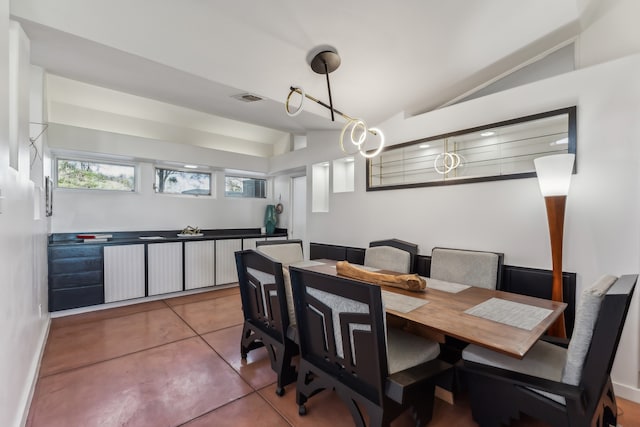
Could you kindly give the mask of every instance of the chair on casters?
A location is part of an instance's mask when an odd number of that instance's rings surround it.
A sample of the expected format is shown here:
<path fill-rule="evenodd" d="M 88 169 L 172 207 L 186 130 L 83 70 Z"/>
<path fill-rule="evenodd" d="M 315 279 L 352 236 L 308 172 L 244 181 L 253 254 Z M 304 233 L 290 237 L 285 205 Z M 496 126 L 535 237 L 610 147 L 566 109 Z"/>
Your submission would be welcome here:
<path fill-rule="evenodd" d="M 388 426 L 390 422 L 406 409 L 411 408 L 418 425 L 425 425 L 432 417 L 435 382 L 436 376 L 451 366 L 437 359 L 439 348 L 438 343 L 392 328 L 386 329 L 380 287 L 362 282 L 291 267 L 291 275 L 299 336 L 300 356 L 296 396 L 300 416 L 306 414 L 306 401 L 322 389 L 335 389 L 338 396 L 347 406 L 357 426 L 365 426 L 362 410 L 366 411 L 371 426 Z"/>
<path fill-rule="evenodd" d="M 276 394 L 283 396 L 285 386 L 295 381 L 297 377 L 295 367 L 291 364 L 293 356 L 298 353 L 297 344 L 286 335 L 290 323 L 285 292 L 282 264 L 265 255 L 252 250 L 244 250 L 235 253 L 239 284 L 244 316 L 245 320 L 241 340 L 241 356 L 245 360 L 248 353 L 257 348 L 266 347 L 272 368 L 277 374 L 277 383 Z"/>
<path fill-rule="evenodd" d="M 574 332 L 567 348 L 539 340 L 521 361 L 471 344 L 464 350 L 462 368 L 468 384 L 473 418 L 482 426 L 499 426 L 508 423 L 523 413 L 542 420 L 554 426 L 590 426 L 605 427 L 617 425 L 617 405 L 610 377 L 610 373 L 638 275 L 629 275 L 618 278 L 606 275 L 584 291 L 577 311 Z"/>

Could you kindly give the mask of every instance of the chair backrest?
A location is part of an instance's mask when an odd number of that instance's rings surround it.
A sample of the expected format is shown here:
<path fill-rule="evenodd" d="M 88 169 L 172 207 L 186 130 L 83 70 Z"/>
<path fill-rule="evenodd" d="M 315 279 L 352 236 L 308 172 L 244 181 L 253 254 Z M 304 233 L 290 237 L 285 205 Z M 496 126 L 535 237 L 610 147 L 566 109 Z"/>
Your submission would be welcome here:
<path fill-rule="evenodd" d="M 274 240 L 256 241 L 256 250 L 269 256 L 279 261 L 285 266 L 287 266 L 293 263 L 302 261 L 304 260 L 302 240 L 296 239 L 292 239 L 288 240 Z"/>
<path fill-rule="evenodd" d="M 499 253 L 459 249 L 443 248 L 436 247 L 432 249 L 430 277 L 435 279 L 490 289 L 500 289 L 504 254 Z"/>
<path fill-rule="evenodd" d="M 242 305 L 245 320 L 277 340 L 283 342 L 289 325 L 289 318 L 287 310 L 282 264 L 276 260 L 252 250 L 244 250 L 235 253 L 236 262 Z"/>
<path fill-rule="evenodd" d="M 608 381 L 632 296 L 637 280 L 638 275 L 626 275 L 617 279 L 611 276 L 605 276 L 589 289 L 584 291 L 576 316 L 576 322 L 572 338 L 567 351 L 567 360 L 563 373 L 562 381 L 574 385 L 579 385 L 584 389 L 590 405 L 596 405 L 599 396 Z"/>
<path fill-rule="evenodd" d="M 418 248 L 416 244 L 411 243 L 397 239 L 387 239 L 371 242 L 365 252 L 364 265 L 366 266 L 404 273 L 410 273 L 414 270 L 415 258 Z"/>
<path fill-rule="evenodd" d="M 328 276 L 323 274 L 291 267 L 290 268 L 298 326 L 300 357 L 354 391 L 381 405 L 383 401 L 384 391 L 384 381 L 388 372 L 383 310 L 380 287 L 335 276 Z"/>

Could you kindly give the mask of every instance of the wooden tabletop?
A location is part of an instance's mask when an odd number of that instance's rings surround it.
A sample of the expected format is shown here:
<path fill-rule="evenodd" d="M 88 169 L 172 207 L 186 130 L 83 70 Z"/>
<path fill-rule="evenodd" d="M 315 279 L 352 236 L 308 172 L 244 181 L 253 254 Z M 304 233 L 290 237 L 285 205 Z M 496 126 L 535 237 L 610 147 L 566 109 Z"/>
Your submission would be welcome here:
<path fill-rule="evenodd" d="M 518 294 L 476 287 L 470 287 L 457 293 L 452 293 L 429 288 L 429 280 L 427 277 L 427 290 L 414 292 L 392 287 L 383 286 L 384 290 L 426 300 L 428 303 L 407 313 L 387 309 L 390 314 L 425 326 L 434 331 L 472 343 L 521 359 L 563 311 L 568 304 Z M 497 298 L 551 310 L 553 312 L 531 330 L 516 327 L 464 313 L 469 309 L 492 298 Z M 335 260 L 318 259 L 313 261 L 322 262 L 322 265 L 299 267 L 309 270 L 336 276 Z"/>

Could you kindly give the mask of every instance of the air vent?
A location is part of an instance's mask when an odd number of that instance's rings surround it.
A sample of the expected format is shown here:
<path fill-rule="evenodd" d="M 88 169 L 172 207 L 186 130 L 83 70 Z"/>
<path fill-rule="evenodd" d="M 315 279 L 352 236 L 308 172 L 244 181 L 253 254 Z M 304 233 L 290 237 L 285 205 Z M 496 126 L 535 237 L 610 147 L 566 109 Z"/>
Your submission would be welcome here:
<path fill-rule="evenodd" d="M 249 93 L 242 93 L 244 94 L 240 94 L 232 96 L 232 98 L 234 98 L 240 101 L 247 102 L 254 102 L 263 100 L 263 98 L 259 96 Z"/>

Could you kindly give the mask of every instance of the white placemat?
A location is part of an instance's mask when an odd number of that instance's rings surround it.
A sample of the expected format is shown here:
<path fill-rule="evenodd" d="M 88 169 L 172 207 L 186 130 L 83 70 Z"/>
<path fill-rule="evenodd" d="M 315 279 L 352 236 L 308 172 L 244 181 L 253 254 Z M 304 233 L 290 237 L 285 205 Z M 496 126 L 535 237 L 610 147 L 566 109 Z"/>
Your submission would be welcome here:
<path fill-rule="evenodd" d="M 323 265 L 326 263 L 312 260 L 307 260 L 305 261 L 301 261 L 290 264 L 290 266 L 298 267 L 302 268 Z"/>
<path fill-rule="evenodd" d="M 380 271 L 382 269 L 367 266 L 356 264 L 351 264 L 354 266 L 363 270 L 374 272 Z M 337 267 L 334 265 L 331 267 L 335 269 Z"/>
<path fill-rule="evenodd" d="M 531 330 L 537 326 L 540 322 L 553 312 L 552 310 L 506 300 L 498 298 L 492 298 L 467 310 L 466 309 L 465 313 L 490 320 L 527 330 Z"/>
<path fill-rule="evenodd" d="M 427 290 L 429 288 L 451 293 L 457 293 L 469 288 L 471 286 L 462 284 L 444 281 L 421 276 L 426 282 Z"/>
<path fill-rule="evenodd" d="M 428 303 L 426 300 L 419 298 L 412 297 L 388 291 L 381 290 L 382 298 L 386 309 L 390 309 L 399 312 L 403 313 L 407 313 Z"/>

